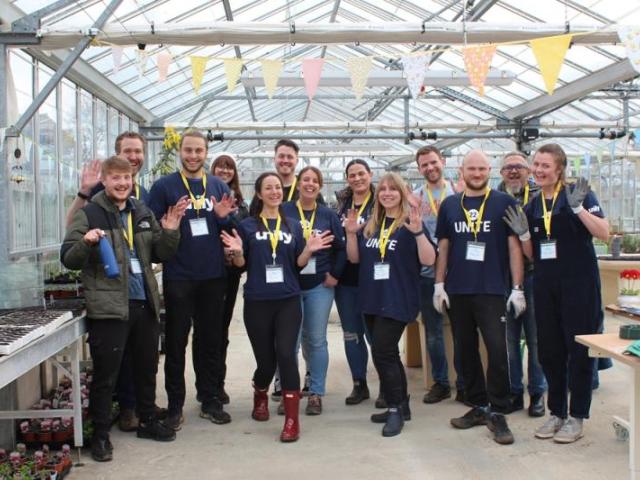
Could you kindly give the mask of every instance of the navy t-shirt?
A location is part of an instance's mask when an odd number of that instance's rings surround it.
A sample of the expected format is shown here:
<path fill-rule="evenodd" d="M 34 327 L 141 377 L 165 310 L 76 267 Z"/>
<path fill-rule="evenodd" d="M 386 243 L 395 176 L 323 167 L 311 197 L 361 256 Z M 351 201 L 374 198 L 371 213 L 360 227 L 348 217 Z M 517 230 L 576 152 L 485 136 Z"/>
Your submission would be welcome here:
<path fill-rule="evenodd" d="M 139 189 L 140 199 L 145 205 L 149 205 L 149 193 L 142 185 L 138 185 Z M 89 194 L 89 198 L 92 198 L 96 194 L 103 190 L 104 190 L 104 186 L 102 182 L 98 182 L 93 188 Z M 132 191 L 131 196 L 136 198 L 136 185 L 134 185 Z"/>
<path fill-rule="evenodd" d="M 466 259 L 467 242 L 476 240 L 470 230 L 461 203 L 461 193 L 447 197 L 441 205 L 438 216 L 436 235 L 438 239 L 449 239 L 449 245 L 445 286 L 447 294 L 475 294 L 504 295 L 511 290 L 510 281 L 508 236 L 515 234 L 503 220 L 507 206 L 517 206 L 516 200 L 507 194 L 492 189 L 485 206 L 481 227 L 476 241 L 485 243 L 485 254 L 483 262 Z M 464 205 L 474 222 L 485 195 L 474 197 L 465 196 Z"/>
<path fill-rule="evenodd" d="M 244 299 L 253 301 L 286 299 L 300 294 L 300 286 L 298 277 L 299 269 L 297 265 L 297 259 L 305 247 L 305 242 L 302 230 L 297 219 L 291 218 L 282 219 L 280 228 L 281 232 L 279 241 L 276 248 L 276 264 L 282 266 L 284 282 L 275 283 L 266 283 L 266 265 L 273 265 L 272 250 L 270 236 L 261 219 L 249 216 L 240 223 L 238 232 L 242 239 L 247 271 L 247 280 L 244 286 Z M 276 219 L 268 219 L 269 229 L 274 233 L 276 226 Z"/>
<path fill-rule="evenodd" d="M 302 270 L 299 278 L 301 290 L 308 290 L 314 288 L 325 280 L 325 275 L 328 271 L 335 279 L 340 278 L 344 269 L 346 262 L 346 254 L 345 245 L 343 237 L 344 233 L 339 219 L 336 213 L 328 207 L 322 205 L 318 205 L 313 227 L 313 232 L 318 234 L 328 230 L 333 234 L 335 238 L 331 248 L 318 251 L 313 256 L 316 260 L 316 274 L 307 274 Z M 302 229 L 302 222 L 295 202 L 285 202 L 282 207 L 284 214 L 289 218 L 293 218 L 299 221 Z M 303 211 L 306 220 L 310 220 L 312 215 L 312 211 Z"/>
<path fill-rule="evenodd" d="M 356 287 L 354 286 L 358 286 L 358 276 L 359 268 L 357 264 L 353 264 L 346 259 L 346 264 L 339 279 L 339 285 Z M 373 191 L 361 215 L 358 219 L 358 224 L 364 224 L 368 219 L 372 211 L 374 203 L 374 195 Z M 348 210 L 351 209 L 352 203 L 352 197 L 349 197 L 344 203 L 342 207 L 337 211 L 342 225 L 344 224 Z M 343 238 L 346 242 L 346 235 L 343 227 Z M 362 205 L 355 205 L 356 210 L 360 209 Z"/>
<path fill-rule="evenodd" d="M 564 188 L 559 193 L 553 209 L 551 220 L 551 239 L 556 241 L 556 259 L 540 260 L 540 242 L 547 240 L 546 232 L 543 220 L 542 193 L 531 200 L 524 209 L 529 223 L 534 256 L 534 276 L 539 277 L 577 277 L 598 275 L 597 260 L 591 234 L 568 204 Z M 589 192 L 583 202 L 583 207 L 591 213 L 604 219 L 604 214 L 593 192 Z M 551 209 L 552 199 L 546 199 L 547 212 Z"/>
<path fill-rule="evenodd" d="M 192 205 L 188 207 L 180 224 L 180 242 L 176 255 L 163 264 L 163 278 L 170 280 L 201 280 L 219 278 L 225 276 L 223 248 L 220 238 L 220 226 L 227 223 L 227 219 L 218 219 L 214 211 L 210 198 L 214 196 L 218 202 L 225 193 L 229 194 L 230 190 L 226 184 L 217 177 L 207 174 L 207 182 L 204 208 L 199 210 L 199 217 Z M 178 171 L 157 180 L 151 188 L 149 206 L 159 220 L 164 215 L 170 206 L 175 205 L 180 198 L 189 194 Z M 197 218 L 205 218 L 209 234 L 193 236 L 190 221 Z M 191 190 L 197 201 L 203 196 L 203 184 L 201 179 L 187 179 Z"/>
<path fill-rule="evenodd" d="M 406 227 L 402 226 L 394 231 L 388 241 L 384 261 L 389 264 L 389 278 L 385 280 L 374 280 L 374 265 L 381 261 L 379 246 L 379 230 L 370 238 L 365 238 L 363 231 L 358 232 L 359 270 L 359 278 L 358 293 L 362 314 L 378 315 L 407 323 L 415 321 L 419 310 L 420 286 L 419 281 L 421 265 L 419 259 L 416 238 Z M 391 225 L 393 219 L 387 218 L 385 228 Z M 424 233 L 430 241 L 428 230 L 423 226 Z"/>

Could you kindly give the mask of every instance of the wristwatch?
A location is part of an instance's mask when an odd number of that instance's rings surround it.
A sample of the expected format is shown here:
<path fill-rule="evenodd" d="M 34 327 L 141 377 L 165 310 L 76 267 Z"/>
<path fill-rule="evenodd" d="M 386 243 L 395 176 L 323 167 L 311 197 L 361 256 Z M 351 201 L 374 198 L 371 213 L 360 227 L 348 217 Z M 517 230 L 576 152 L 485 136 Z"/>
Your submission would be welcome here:
<path fill-rule="evenodd" d="M 523 286 L 520 284 L 516 284 L 518 285 L 513 285 L 512 289 L 515 290 L 521 291 L 523 290 Z"/>
<path fill-rule="evenodd" d="M 88 201 L 90 198 L 90 196 L 80 191 L 77 192 L 77 197 L 78 197 L 84 200 Z"/>

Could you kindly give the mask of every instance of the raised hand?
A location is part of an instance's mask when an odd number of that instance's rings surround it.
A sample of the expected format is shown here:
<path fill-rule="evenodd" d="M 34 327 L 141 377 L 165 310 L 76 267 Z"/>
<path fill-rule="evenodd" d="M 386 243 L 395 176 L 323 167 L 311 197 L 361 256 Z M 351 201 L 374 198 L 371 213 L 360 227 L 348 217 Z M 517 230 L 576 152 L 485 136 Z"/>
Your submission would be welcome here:
<path fill-rule="evenodd" d="M 363 229 L 364 224 L 358 224 L 358 213 L 356 209 L 349 209 L 344 223 L 344 227 L 347 233 L 351 233 L 356 234 L 362 227 Z"/>
<path fill-rule="evenodd" d="M 95 228 L 95 229 L 90 230 L 84 235 L 83 240 L 87 245 L 93 245 L 97 244 L 100 240 L 100 238 L 104 236 L 105 232 L 99 228 Z"/>
<path fill-rule="evenodd" d="M 94 160 L 84 164 L 82 169 L 80 181 L 80 192 L 88 196 L 93 189 L 100 181 L 101 164 L 100 160 Z"/>
<path fill-rule="evenodd" d="M 526 241 L 530 238 L 528 221 L 525 213 L 520 207 L 516 208 L 513 206 L 509 206 L 505 211 L 505 215 L 503 219 L 508 226 L 519 236 L 522 241 Z"/>
<path fill-rule="evenodd" d="M 312 233 L 306 243 L 306 247 L 309 252 L 313 253 L 320 250 L 326 249 L 331 247 L 334 240 L 335 236 L 330 233 L 332 232 L 328 230 L 318 234 Z"/>
<path fill-rule="evenodd" d="M 225 247 L 225 249 L 229 250 L 232 254 L 237 255 L 243 251 L 243 244 L 242 239 L 239 235 L 236 229 L 232 229 L 232 235 L 225 231 L 222 231 L 220 236 L 223 243 Z"/>
<path fill-rule="evenodd" d="M 409 222 L 406 227 L 413 233 L 417 234 L 423 230 L 423 225 L 419 207 L 411 206 L 409 214 Z"/>
<path fill-rule="evenodd" d="M 572 209 L 576 210 L 580 210 L 583 202 L 590 190 L 588 182 L 584 177 L 580 177 L 576 182 L 573 189 L 571 190 L 568 185 L 565 185 L 565 191 L 567 199 L 567 202 Z"/>
<path fill-rule="evenodd" d="M 236 199 L 231 195 L 225 193 L 219 202 L 215 198 L 213 195 L 210 199 L 215 213 L 219 218 L 224 218 L 237 209 L 236 203 Z"/>
<path fill-rule="evenodd" d="M 179 228 L 180 222 L 185 213 L 186 210 L 190 203 L 189 197 L 185 195 L 186 196 L 181 197 L 178 201 L 174 206 L 170 206 L 165 214 L 161 219 L 161 224 L 162 228 L 170 230 L 176 230 Z"/>

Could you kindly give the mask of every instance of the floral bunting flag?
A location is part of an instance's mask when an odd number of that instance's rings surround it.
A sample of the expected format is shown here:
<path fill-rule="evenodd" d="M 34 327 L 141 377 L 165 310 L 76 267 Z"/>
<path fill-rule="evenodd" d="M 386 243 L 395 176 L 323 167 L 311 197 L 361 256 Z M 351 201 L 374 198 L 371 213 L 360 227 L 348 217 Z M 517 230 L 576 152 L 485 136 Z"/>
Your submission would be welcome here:
<path fill-rule="evenodd" d="M 621 26 L 618 30 L 618 35 L 621 41 L 624 45 L 626 49 L 627 55 L 631 64 L 636 71 L 640 73 L 640 27 L 636 26 Z"/>
<path fill-rule="evenodd" d="M 312 100 L 316 93 L 321 76 L 322 70 L 325 62 L 324 58 L 315 58 L 311 59 L 304 59 L 302 63 L 302 71 L 305 87 L 309 100 Z"/>
<path fill-rule="evenodd" d="M 144 77 L 144 73 L 146 65 L 148 59 L 148 55 L 146 51 L 140 49 L 136 49 L 136 67 L 138 71 L 139 77 L 140 78 Z"/>
<path fill-rule="evenodd" d="M 240 77 L 243 65 L 243 60 L 239 59 L 224 59 L 224 68 L 227 81 L 228 92 L 232 93 L 235 88 Z"/>
<path fill-rule="evenodd" d="M 158 71 L 158 82 L 162 82 L 166 80 L 168 72 L 169 65 L 172 59 L 171 53 L 165 51 L 159 53 L 156 58 L 156 60 Z"/>
<path fill-rule="evenodd" d="M 112 50 L 113 66 L 112 72 L 114 75 L 118 73 L 120 68 L 121 63 L 123 54 L 123 48 L 119 46 L 113 46 L 111 50 Z"/>
<path fill-rule="evenodd" d="M 360 100 L 364 93 L 368 77 L 373 64 L 373 60 L 372 57 L 354 57 L 346 59 L 346 64 L 351 76 L 351 80 L 352 86 L 356 99 Z"/>
<path fill-rule="evenodd" d="M 492 59 L 496 50 L 496 45 L 487 45 L 485 46 L 468 47 L 463 49 L 463 57 L 467 74 L 472 85 L 477 88 L 480 95 L 484 97 L 484 83 L 488 74 Z"/>
<path fill-rule="evenodd" d="M 197 96 L 199 93 L 200 87 L 203 79 L 206 68 L 206 64 L 208 60 L 208 56 L 190 56 L 191 63 L 192 69 L 192 83 L 194 90 Z"/>
<path fill-rule="evenodd" d="M 278 60 L 261 60 L 260 62 L 261 64 L 266 91 L 269 99 L 271 99 L 277 87 L 279 77 L 283 67 L 283 62 Z"/>
<path fill-rule="evenodd" d="M 540 72 L 542 76 L 547 91 L 549 95 L 553 94 L 558 77 L 565 58 L 566 53 L 570 45 L 573 34 L 561 35 L 531 40 L 530 43 L 533 53 L 538 63 Z"/>
<path fill-rule="evenodd" d="M 414 99 L 418 97 L 421 91 L 424 81 L 425 74 L 429 64 L 430 56 L 426 55 L 422 55 L 420 56 L 407 56 L 401 58 L 402 63 L 409 90 Z"/>

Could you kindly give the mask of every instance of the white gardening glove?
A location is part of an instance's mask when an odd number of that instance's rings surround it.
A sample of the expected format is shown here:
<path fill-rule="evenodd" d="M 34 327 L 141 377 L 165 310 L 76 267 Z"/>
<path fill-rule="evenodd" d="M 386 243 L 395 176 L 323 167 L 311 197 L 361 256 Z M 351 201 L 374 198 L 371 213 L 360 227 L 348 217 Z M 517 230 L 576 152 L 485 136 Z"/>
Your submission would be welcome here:
<path fill-rule="evenodd" d="M 512 306 L 514 311 L 516 318 L 520 316 L 527 308 L 524 292 L 523 290 L 519 290 L 513 289 L 507 301 L 507 310 L 509 310 Z"/>
<path fill-rule="evenodd" d="M 450 306 L 449 298 L 444 288 L 444 282 L 434 283 L 434 288 L 433 303 L 434 307 L 439 313 L 443 313 L 443 309 L 442 305 L 445 303 L 447 310 Z"/>

